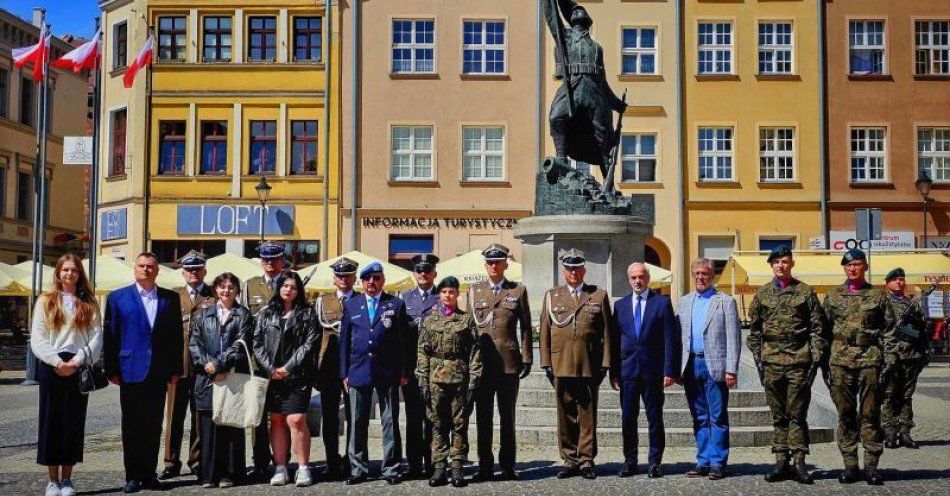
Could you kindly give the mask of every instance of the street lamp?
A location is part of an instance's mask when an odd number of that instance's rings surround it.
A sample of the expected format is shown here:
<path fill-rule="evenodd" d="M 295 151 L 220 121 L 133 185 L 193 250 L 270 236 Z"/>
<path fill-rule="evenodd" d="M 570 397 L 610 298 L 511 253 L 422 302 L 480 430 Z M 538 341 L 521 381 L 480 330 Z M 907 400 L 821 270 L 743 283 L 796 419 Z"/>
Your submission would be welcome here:
<path fill-rule="evenodd" d="M 923 200 L 923 243 L 925 250 L 928 246 L 928 238 L 927 219 L 928 203 L 930 199 L 928 195 L 931 189 L 933 181 L 925 170 L 920 170 L 919 175 L 915 183 L 916 188 L 921 195 Z"/>
<path fill-rule="evenodd" d="M 262 176 L 260 182 L 255 187 L 261 205 L 260 218 L 260 239 L 262 244 L 264 243 L 265 223 L 265 214 L 266 204 L 272 187 L 266 182 L 266 176 Z"/>

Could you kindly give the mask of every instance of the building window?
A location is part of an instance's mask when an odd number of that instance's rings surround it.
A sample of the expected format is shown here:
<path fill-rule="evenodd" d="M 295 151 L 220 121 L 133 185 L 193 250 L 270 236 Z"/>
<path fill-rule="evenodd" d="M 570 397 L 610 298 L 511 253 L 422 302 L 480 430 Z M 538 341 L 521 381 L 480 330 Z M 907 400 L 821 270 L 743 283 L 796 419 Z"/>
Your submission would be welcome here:
<path fill-rule="evenodd" d="M 950 75 L 950 21 L 946 20 L 939 21 L 915 21 L 916 47 L 916 75 Z"/>
<path fill-rule="evenodd" d="M 950 182 L 950 128 L 919 128 L 918 133 L 918 163 L 919 171 L 927 174 L 934 182 Z"/>
<path fill-rule="evenodd" d="M 8 117 L 9 90 L 9 71 L 4 68 L 0 68 L 0 117 Z"/>
<path fill-rule="evenodd" d="M 291 121 L 291 174 L 316 174 L 317 170 L 318 142 L 318 122 L 314 120 L 308 121 Z"/>
<path fill-rule="evenodd" d="M 201 174 L 225 174 L 227 166 L 227 121 L 203 121 L 201 125 Z"/>
<path fill-rule="evenodd" d="M 433 176 L 433 128 L 429 126 L 393 126 L 392 131 L 391 164 L 391 179 L 396 180 L 431 180 Z"/>
<path fill-rule="evenodd" d="M 794 180 L 794 128 L 764 128 L 759 131 L 760 155 L 760 181 L 765 182 L 786 182 Z"/>
<path fill-rule="evenodd" d="M 795 239 L 793 238 L 769 238 L 765 239 L 760 239 L 758 250 L 761 252 L 770 252 L 774 249 L 780 247 L 786 247 L 792 250 L 794 249 Z"/>
<path fill-rule="evenodd" d="M 318 62 L 322 60 L 322 17 L 294 17 L 294 61 L 303 61 Z"/>
<path fill-rule="evenodd" d="M 698 24 L 698 74 L 732 74 L 733 45 L 732 22 L 703 22 Z"/>
<path fill-rule="evenodd" d="M 463 180 L 500 180 L 504 178 L 504 163 L 505 147 L 504 138 L 505 132 L 503 127 L 471 127 L 465 126 L 463 130 Z"/>
<path fill-rule="evenodd" d="M 627 75 L 657 75 L 656 58 L 657 60 L 656 28 L 650 27 L 642 27 L 638 28 L 622 28 L 622 74 Z"/>
<path fill-rule="evenodd" d="M 113 69 L 119 69 L 127 66 L 128 39 L 127 32 L 127 22 L 122 22 L 113 26 Z"/>
<path fill-rule="evenodd" d="M 392 24 L 393 28 L 392 61 L 392 73 L 435 73 L 435 67 L 434 61 L 435 43 L 434 20 L 394 20 Z"/>
<path fill-rule="evenodd" d="M 505 21 L 465 21 L 463 28 L 463 74 L 505 74 Z"/>
<path fill-rule="evenodd" d="M 0 167 L 0 217 L 4 216 L 6 211 L 7 187 L 7 179 L 8 167 Z"/>
<path fill-rule="evenodd" d="M 184 170 L 186 139 L 186 125 L 185 121 L 161 121 L 159 124 L 160 144 L 159 153 L 159 174 L 166 174 L 170 175 L 183 174 Z"/>
<path fill-rule="evenodd" d="M 715 274 L 721 274 L 723 269 L 733 253 L 735 242 L 734 236 L 700 236 L 698 240 L 699 256 L 706 258 L 712 261 L 714 266 Z"/>
<path fill-rule="evenodd" d="M 19 122 L 28 126 L 34 126 L 35 104 L 33 100 L 34 94 L 34 85 L 33 81 L 25 77 L 21 78 L 20 91 L 20 115 Z"/>
<path fill-rule="evenodd" d="M 759 74 L 793 74 L 793 51 L 792 22 L 759 22 L 759 35 L 758 68 Z"/>
<path fill-rule="evenodd" d="M 250 174 L 274 174 L 276 171 L 276 146 L 277 140 L 276 121 L 269 120 L 265 121 L 250 121 L 250 140 L 249 144 L 250 148 Z"/>
<path fill-rule="evenodd" d="M 650 133 L 638 133 L 621 136 L 621 159 L 622 163 L 621 182 L 656 182 L 657 153 L 656 149 L 657 135 Z"/>
<path fill-rule="evenodd" d="M 248 24 L 249 31 L 248 48 L 248 61 L 274 61 L 276 54 L 276 18 L 272 16 L 265 16 L 263 17 L 250 17 Z"/>
<path fill-rule="evenodd" d="M 389 235 L 389 263 L 405 268 L 407 270 L 412 270 L 411 260 L 413 256 L 418 254 L 433 253 L 434 249 L 434 241 L 432 235 Z"/>
<path fill-rule="evenodd" d="M 231 36 L 232 20 L 230 17 L 217 16 L 207 16 L 203 18 L 203 61 L 231 61 L 232 34 Z"/>
<path fill-rule="evenodd" d="M 886 165 L 885 150 L 886 128 L 853 128 L 851 132 L 851 182 L 880 182 L 885 180 L 885 169 Z"/>
<path fill-rule="evenodd" d="M 17 172 L 17 193 L 16 218 L 20 220 L 27 221 L 32 220 L 32 177 L 30 173 L 24 172 Z"/>
<path fill-rule="evenodd" d="M 885 61 L 885 36 L 884 32 L 885 22 L 881 20 L 865 20 L 863 21 L 851 21 L 849 26 L 850 36 L 850 73 L 856 75 L 884 74 L 886 70 Z"/>
<path fill-rule="evenodd" d="M 721 127 L 719 128 L 700 128 L 698 133 L 699 149 L 699 181 L 729 181 L 733 179 L 733 127 Z"/>
<path fill-rule="evenodd" d="M 184 61 L 186 54 L 186 16 L 169 16 L 167 17 L 159 17 L 158 42 L 158 59 L 164 61 Z"/>
<path fill-rule="evenodd" d="M 111 150 L 109 176 L 120 176 L 126 174 L 126 141 L 127 109 L 123 109 L 112 112 L 111 139 Z"/>

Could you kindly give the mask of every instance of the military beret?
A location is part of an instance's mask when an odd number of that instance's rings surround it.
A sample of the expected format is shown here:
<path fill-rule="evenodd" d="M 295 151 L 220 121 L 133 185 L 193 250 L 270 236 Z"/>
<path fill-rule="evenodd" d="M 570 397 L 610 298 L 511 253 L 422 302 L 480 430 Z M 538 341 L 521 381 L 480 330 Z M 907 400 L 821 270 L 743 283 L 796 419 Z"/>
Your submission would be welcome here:
<path fill-rule="evenodd" d="M 452 276 L 447 276 L 440 281 L 436 288 L 436 292 L 441 292 L 442 289 L 447 288 L 460 289 L 460 282 L 456 277 Z"/>
<path fill-rule="evenodd" d="M 792 250 L 788 246 L 784 245 L 773 247 L 768 256 L 767 261 L 770 265 L 776 258 L 791 257 L 793 256 Z"/>
<path fill-rule="evenodd" d="M 334 274 L 340 276 L 355 274 L 359 265 L 359 263 L 345 257 L 342 257 L 335 261 L 330 267 Z"/>
<path fill-rule="evenodd" d="M 862 250 L 854 248 L 847 251 L 843 256 L 841 260 L 841 266 L 846 265 L 854 261 L 866 261 L 867 260 L 865 252 Z"/>
<path fill-rule="evenodd" d="M 257 251 L 262 259 L 277 258 L 283 257 L 285 253 L 284 245 L 281 243 L 277 243 L 270 241 L 268 241 L 258 246 Z"/>
<path fill-rule="evenodd" d="M 483 258 L 487 261 L 507 260 L 510 250 L 503 245 L 497 243 L 493 243 L 484 250 L 482 252 Z"/>
<path fill-rule="evenodd" d="M 586 261 L 584 252 L 575 248 L 571 248 L 571 249 L 561 254 L 559 258 L 563 266 L 568 268 L 581 267 L 585 265 Z"/>
<path fill-rule="evenodd" d="M 894 279 L 899 278 L 905 278 L 906 276 L 904 269 L 900 267 L 897 267 L 888 272 L 885 276 L 885 281 L 888 282 Z"/>
<path fill-rule="evenodd" d="M 418 273 L 423 273 L 432 272 L 439 261 L 439 258 L 433 254 L 419 254 L 412 257 L 411 261 L 414 271 Z"/>
<path fill-rule="evenodd" d="M 383 273 L 383 267 L 379 261 L 373 261 L 364 267 L 359 273 L 360 279 L 366 279 L 370 274 L 377 273 Z"/>
<path fill-rule="evenodd" d="M 181 267 L 185 269 L 200 268 L 205 267 L 207 258 L 206 255 L 196 250 L 191 250 L 183 257 L 180 260 Z"/>

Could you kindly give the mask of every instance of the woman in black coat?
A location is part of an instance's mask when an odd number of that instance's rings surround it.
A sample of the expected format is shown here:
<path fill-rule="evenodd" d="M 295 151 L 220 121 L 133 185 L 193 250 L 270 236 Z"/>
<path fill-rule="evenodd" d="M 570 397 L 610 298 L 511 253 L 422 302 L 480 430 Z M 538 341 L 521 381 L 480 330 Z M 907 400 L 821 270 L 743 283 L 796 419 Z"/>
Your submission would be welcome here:
<path fill-rule="evenodd" d="M 240 294 L 240 281 L 234 274 L 225 272 L 214 279 L 213 286 L 217 299 L 215 304 L 201 310 L 196 314 L 189 341 L 189 347 L 196 373 L 195 392 L 201 436 L 200 478 L 205 488 L 230 487 L 243 481 L 245 462 L 245 446 L 244 431 L 239 428 L 215 425 L 212 419 L 213 382 L 223 379 L 231 371 L 249 373 L 250 349 L 253 337 L 254 319 L 249 310 L 235 302 L 236 296 Z M 247 347 L 241 345 L 240 340 L 244 341 Z"/>

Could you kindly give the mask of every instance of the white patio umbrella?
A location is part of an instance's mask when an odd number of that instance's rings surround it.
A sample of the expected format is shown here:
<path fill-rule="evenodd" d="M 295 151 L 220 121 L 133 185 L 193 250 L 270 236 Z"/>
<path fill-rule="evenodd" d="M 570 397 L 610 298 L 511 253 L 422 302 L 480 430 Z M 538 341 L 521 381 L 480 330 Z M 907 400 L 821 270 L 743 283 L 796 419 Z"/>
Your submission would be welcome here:
<path fill-rule="evenodd" d="M 385 262 L 357 251 L 352 251 L 342 255 L 309 267 L 304 268 L 299 271 L 301 277 L 306 277 L 315 270 L 312 278 L 306 283 L 305 290 L 313 292 L 322 292 L 336 290 L 333 281 L 333 273 L 330 266 L 339 259 L 345 257 L 359 263 L 361 268 L 374 261 L 380 262 L 383 266 L 386 283 L 384 289 L 391 292 L 400 291 L 414 286 L 412 273 L 396 265 Z M 355 289 L 360 289 L 358 281 Z"/>

